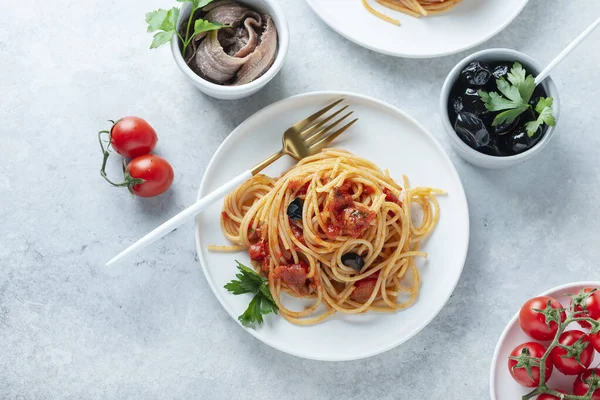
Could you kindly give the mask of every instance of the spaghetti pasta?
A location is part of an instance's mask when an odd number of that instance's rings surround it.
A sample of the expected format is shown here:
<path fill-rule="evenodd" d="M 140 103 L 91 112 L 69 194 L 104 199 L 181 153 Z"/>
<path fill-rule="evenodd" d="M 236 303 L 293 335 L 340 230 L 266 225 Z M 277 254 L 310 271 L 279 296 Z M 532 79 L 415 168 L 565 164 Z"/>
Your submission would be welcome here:
<path fill-rule="evenodd" d="M 463 0 L 376 0 L 376 2 L 390 9 L 395 10 L 414 17 L 426 16 L 445 12 L 453 8 Z M 370 12 L 376 16 L 386 21 L 396 25 L 400 25 L 400 21 L 390 17 L 385 14 L 378 11 L 369 4 L 368 0 L 362 0 L 364 7 Z"/>
<path fill-rule="evenodd" d="M 414 260 L 419 256 L 425 257 L 426 253 L 420 251 L 420 244 L 434 229 L 439 217 L 439 206 L 435 195 L 444 193 L 440 190 L 424 187 L 409 188 L 406 176 L 402 188 L 390 176 L 368 161 L 343 150 L 329 149 L 314 156 L 305 158 L 278 179 L 256 174 L 226 197 L 221 217 L 221 224 L 224 234 L 231 242 L 248 248 L 253 265 L 259 274 L 268 277 L 270 290 L 282 316 L 293 323 L 304 325 L 317 323 L 337 312 L 355 314 L 370 311 L 390 312 L 408 307 L 417 299 L 420 283 L 420 275 Z M 284 291 L 293 296 L 315 299 L 312 305 L 301 311 L 290 310 L 282 304 L 281 296 Z M 420 223 L 413 222 L 415 208 L 420 210 Z M 343 262 L 347 257 L 359 259 L 359 262 Z M 316 312 L 320 305 L 325 305 L 324 312 Z"/>

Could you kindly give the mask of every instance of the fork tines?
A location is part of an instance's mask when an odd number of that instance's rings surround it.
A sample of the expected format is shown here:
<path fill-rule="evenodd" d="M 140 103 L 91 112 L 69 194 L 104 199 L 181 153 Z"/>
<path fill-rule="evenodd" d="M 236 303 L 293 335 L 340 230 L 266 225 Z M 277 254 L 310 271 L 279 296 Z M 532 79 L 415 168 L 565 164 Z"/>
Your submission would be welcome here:
<path fill-rule="evenodd" d="M 337 130 L 332 132 L 332 130 L 348 117 L 353 114 L 352 110 L 335 119 L 341 114 L 348 109 L 349 105 L 346 105 L 338 109 L 329 116 L 325 116 L 328 112 L 333 110 L 345 100 L 341 98 L 295 125 L 301 125 L 293 127 L 300 131 L 300 136 L 304 141 L 307 146 L 317 151 L 319 151 L 330 144 L 334 140 L 354 124 L 359 119 L 356 118 L 347 123 Z"/>

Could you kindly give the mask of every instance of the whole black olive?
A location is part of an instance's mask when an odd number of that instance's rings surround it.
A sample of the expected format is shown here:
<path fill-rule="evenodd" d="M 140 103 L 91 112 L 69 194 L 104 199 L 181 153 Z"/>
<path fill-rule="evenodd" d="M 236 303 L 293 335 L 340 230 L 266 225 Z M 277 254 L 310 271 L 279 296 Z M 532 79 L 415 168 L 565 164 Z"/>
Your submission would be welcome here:
<path fill-rule="evenodd" d="M 460 112 L 457 117 L 454 128 L 459 137 L 468 145 L 476 149 L 484 146 L 488 144 L 490 140 L 490 135 L 483 122 L 477 115 L 466 112 Z"/>
<path fill-rule="evenodd" d="M 360 272 L 362 268 L 363 268 L 365 264 L 364 261 L 361 256 L 355 253 L 345 253 L 341 258 L 343 264 L 355 270 L 356 272 Z"/>
<path fill-rule="evenodd" d="M 472 87 L 482 87 L 487 85 L 492 77 L 492 73 L 488 65 L 484 63 L 477 61 L 473 61 L 466 66 L 461 72 L 460 77 L 461 81 L 467 86 Z"/>
<path fill-rule="evenodd" d="M 507 148 L 514 154 L 518 154 L 523 152 L 533 147 L 541 139 L 542 135 L 542 130 L 541 128 L 537 130 L 533 137 L 529 137 L 526 128 L 523 126 L 517 129 L 512 133 L 508 135 Z"/>
<path fill-rule="evenodd" d="M 506 78 L 507 75 L 511 68 L 509 64 L 501 64 L 497 66 L 496 66 L 493 71 L 492 73 L 495 78 L 498 79 L 502 78 Z"/>
<path fill-rule="evenodd" d="M 489 112 L 485 106 L 478 93 L 478 91 L 470 88 L 467 88 L 461 97 L 462 97 L 463 111 L 471 113 L 476 115 L 482 117 L 488 114 Z"/>
<path fill-rule="evenodd" d="M 302 218 L 303 204 L 303 200 L 299 198 L 295 198 L 289 205 L 287 209 L 287 214 L 290 219 L 295 220 L 301 220 Z"/>
<path fill-rule="evenodd" d="M 451 101 L 452 107 L 452 108 L 456 114 L 461 113 L 459 112 L 463 111 L 464 106 L 463 105 L 463 101 L 461 96 L 457 96 Z"/>
<path fill-rule="evenodd" d="M 486 145 L 477 149 L 479 151 L 483 153 L 488 155 L 500 157 L 508 155 L 508 154 L 505 150 L 505 141 L 503 136 L 499 136 L 497 137 L 492 137 L 489 143 Z"/>
<path fill-rule="evenodd" d="M 503 135 L 507 134 L 511 132 L 516 128 L 519 123 L 521 117 L 517 117 L 513 122 L 509 123 L 504 123 L 493 127 L 494 131 L 493 133 L 496 135 Z"/>

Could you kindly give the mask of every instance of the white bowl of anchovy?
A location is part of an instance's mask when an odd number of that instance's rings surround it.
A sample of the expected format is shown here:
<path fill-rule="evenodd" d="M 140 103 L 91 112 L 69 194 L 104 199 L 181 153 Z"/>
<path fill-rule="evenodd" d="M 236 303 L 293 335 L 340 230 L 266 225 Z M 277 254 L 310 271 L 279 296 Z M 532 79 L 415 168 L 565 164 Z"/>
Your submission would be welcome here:
<path fill-rule="evenodd" d="M 289 27 L 283 11 L 276 0 L 245 0 L 241 2 L 233 0 L 196 0 L 183 3 L 181 10 L 176 7 L 169 10 L 158 10 L 147 14 L 148 32 L 156 32 L 151 48 L 157 47 L 170 41 L 173 56 L 177 65 L 187 78 L 202 92 L 215 98 L 231 100 L 247 97 L 262 89 L 282 68 L 289 46 Z"/>

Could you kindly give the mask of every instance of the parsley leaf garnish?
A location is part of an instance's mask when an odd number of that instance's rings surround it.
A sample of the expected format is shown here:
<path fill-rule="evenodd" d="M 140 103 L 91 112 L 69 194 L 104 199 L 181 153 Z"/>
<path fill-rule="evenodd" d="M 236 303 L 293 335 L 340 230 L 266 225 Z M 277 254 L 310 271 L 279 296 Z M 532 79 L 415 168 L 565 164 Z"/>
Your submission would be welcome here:
<path fill-rule="evenodd" d="M 535 80 L 531 74 L 527 76 L 525 70 L 520 63 L 515 62 L 507 76 L 508 81 L 503 78 L 496 80 L 497 87 L 500 93 L 494 92 L 486 92 L 479 89 L 478 93 L 488 111 L 497 112 L 502 111 L 493 119 L 492 126 L 496 126 L 504 124 L 510 124 L 525 111 L 530 110 L 536 120 L 529 122 L 525 125 L 529 136 L 533 137 L 541 125 L 546 124 L 554 127 L 556 121 L 551 107 L 553 100 L 551 97 L 545 98 L 541 98 L 534 109 L 529 103 L 535 89 Z"/>
<path fill-rule="evenodd" d="M 179 9 L 175 7 L 169 10 L 160 9 L 149 13 L 146 16 L 146 21 L 148 25 L 147 32 L 161 31 L 155 34 L 150 48 L 156 48 L 164 44 L 169 42 L 174 34 L 177 34 L 177 28 L 176 26 L 179 15 Z"/>
<path fill-rule="evenodd" d="M 152 43 L 150 47 L 152 49 L 156 48 L 170 41 L 173 35 L 177 35 L 183 45 L 182 54 L 186 56 L 187 48 L 193 38 L 199 33 L 217 30 L 224 27 L 229 27 L 229 25 L 224 25 L 201 19 L 197 19 L 194 24 L 194 29 L 191 33 L 191 24 L 197 10 L 204 7 L 214 0 L 176 0 L 181 3 L 192 3 L 192 9 L 187 22 L 187 28 L 184 37 L 179 31 L 177 24 L 180 12 L 179 8 L 175 7 L 169 10 L 160 9 L 151 12 L 146 15 L 146 22 L 148 25 L 147 32 L 154 32 L 159 31 L 154 35 Z"/>
<path fill-rule="evenodd" d="M 270 292 L 268 284 L 268 280 L 258 275 L 255 271 L 236 260 L 238 270 L 241 272 L 236 275 L 237 280 L 233 280 L 225 285 L 224 288 L 236 295 L 248 293 L 253 293 L 254 296 L 245 312 L 238 317 L 239 321 L 246 327 L 255 323 L 261 324 L 263 321 L 263 316 L 272 313 L 277 315 L 278 308 Z"/>
<path fill-rule="evenodd" d="M 534 135 L 537 130 L 544 124 L 552 126 L 556 125 L 556 120 L 554 119 L 554 115 L 552 115 L 552 98 L 550 97 L 546 98 L 542 97 L 535 107 L 535 111 L 539 114 L 535 121 L 531 121 L 525 124 L 525 128 L 527 128 L 527 133 L 530 137 Z"/>
<path fill-rule="evenodd" d="M 533 93 L 535 89 L 535 81 L 532 75 L 527 75 L 525 70 L 519 62 L 515 62 L 511 70 L 507 75 L 509 82 L 515 87 L 516 87 L 520 94 L 520 96 L 526 103 L 530 100 Z"/>

